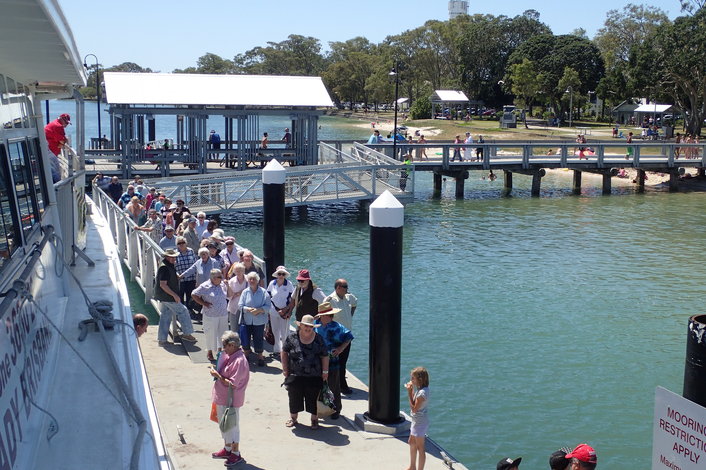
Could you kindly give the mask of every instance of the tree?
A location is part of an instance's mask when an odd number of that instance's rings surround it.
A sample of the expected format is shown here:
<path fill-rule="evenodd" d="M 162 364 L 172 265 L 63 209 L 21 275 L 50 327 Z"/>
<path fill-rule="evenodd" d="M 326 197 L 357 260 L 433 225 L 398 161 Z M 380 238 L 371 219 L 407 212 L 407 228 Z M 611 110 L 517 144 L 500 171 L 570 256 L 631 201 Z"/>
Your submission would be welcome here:
<path fill-rule="evenodd" d="M 206 53 L 206 54 L 198 58 L 196 67 L 188 67 L 184 69 L 175 69 L 172 73 L 187 73 L 210 74 L 231 74 L 235 73 L 234 64 L 229 60 L 223 58 L 216 54 L 210 53 Z"/>
<path fill-rule="evenodd" d="M 523 62 L 510 65 L 507 79 L 510 83 L 510 88 L 512 93 L 519 98 L 520 104 L 531 113 L 531 107 L 537 95 L 541 90 L 541 76 L 538 71 L 534 62 L 524 57 Z M 526 113 L 523 113 L 525 129 L 528 128 L 526 117 Z"/>
<path fill-rule="evenodd" d="M 363 101 L 367 104 L 368 97 L 366 89 L 366 84 L 373 70 L 373 51 L 374 47 L 366 38 L 359 37 L 343 42 L 330 42 L 331 51 L 328 57 L 328 66 L 322 75 L 324 81 L 328 88 L 332 91 L 336 102 L 349 101 L 352 110 L 353 102 Z"/>
<path fill-rule="evenodd" d="M 703 121 L 706 116 L 706 48 L 706 9 L 701 8 L 692 16 L 679 17 L 672 23 L 664 23 L 638 48 L 634 50 L 630 60 L 630 66 L 635 88 L 643 93 L 650 95 L 654 99 L 671 99 L 675 106 L 685 113 L 687 133 L 700 136 Z"/>
<path fill-rule="evenodd" d="M 431 102 L 429 98 L 425 96 L 420 96 L 414 103 L 410 108 L 410 115 L 411 119 L 415 120 L 420 119 L 430 119 L 432 115 L 432 107 Z"/>
<path fill-rule="evenodd" d="M 287 40 L 279 42 L 268 42 L 266 47 L 256 47 L 234 57 L 234 68 L 237 73 L 280 75 L 315 76 L 321 75 L 325 67 L 325 60 L 321 53 L 321 45 L 319 39 L 297 35 L 289 35 Z"/>
<path fill-rule="evenodd" d="M 611 70 L 620 62 L 627 63 L 631 48 L 643 44 L 646 38 L 655 31 L 658 26 L 669 21 L 665 12 L 657 7 L 629 4 L 623 8 L 622 12 L 616 9 L 608 11 L 604 25 L 596 34 L 594 41 L 600 50 L 607 69 Z"/>
<path fill-rule="evenodd" d="M 706 6 L 706 0 L 680 0 L 681 10 L 683 12 L 694 14 L 705 6 Z"/>
<path fill-rule="evenodd" d="M 509 60 L 510 64 L 521 63 L 525 57 L 534 62 L 541 73 L 540 83 L 542 92 L 552 106 L 565 111 L 566 107 L 562 102 L 566 88 L 561 88 L 560 82 L 565 76 L 567 67 L 571 69 L 578 74 L 578 84 L 573 91 L 574 95 L 579 100 L 590 91 L 594 91 L 599 81 L 604 76 L 604 64 L 598 49 L 590 40 L 571 35 L 555 36 L 546 34 L 532 37 L 513 52 Z"/>

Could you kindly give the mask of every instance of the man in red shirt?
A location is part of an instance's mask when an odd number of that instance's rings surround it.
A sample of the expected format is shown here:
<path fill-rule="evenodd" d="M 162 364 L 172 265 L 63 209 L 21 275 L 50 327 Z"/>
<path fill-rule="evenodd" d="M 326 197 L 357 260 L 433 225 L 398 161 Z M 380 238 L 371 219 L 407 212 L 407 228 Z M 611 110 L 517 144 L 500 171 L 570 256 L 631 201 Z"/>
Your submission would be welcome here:
<path fill-rule="evenodd" d="M 50 150 L 54 155 L 58 156 L 62 147 L 67 141 L 64 128 L 70 124 L 70 115 L 65 113 L 60 115 L 57 119 L 51 122 L 45 126 L 45 135 Z"/>

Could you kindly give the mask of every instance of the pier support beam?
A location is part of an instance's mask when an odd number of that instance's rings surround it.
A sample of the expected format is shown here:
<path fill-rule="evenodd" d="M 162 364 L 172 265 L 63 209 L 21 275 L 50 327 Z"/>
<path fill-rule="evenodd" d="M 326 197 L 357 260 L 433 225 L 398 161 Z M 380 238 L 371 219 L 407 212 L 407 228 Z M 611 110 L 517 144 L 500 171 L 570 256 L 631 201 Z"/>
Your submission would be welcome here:
<path fill-rule="evenodd" d="M 442 174 L 434 171 L 433 176 L 433 197 L 437 198 L 440 197 L 442 188 Z"/>
<path fill-rule="evenodd" d="M 582 177 L 582 172 L 578 170 L 574 170 L 573 173 L 573 194 L 580 195 L 581 191 Z"/>
<path fill-rule="evenodd" d="M 532 174 L 532 178 L 531 195 L 533 197 L 540 197 L 541 179 L 546 173 L 545 169 L 541 169 Z"/>
<path fill-rule="evenodd" d="M 678 171 L 674 170 L 670 170 L 669 189 L 670 192 L 677 192 L 678 190 L 678 184 L 679 178 Z"/>
<path fill-rule="evenodd" d="M 263 192 L 263 253 L 265 264 L 264 271 L 267 277 L 279 266 L 285 265 L 285 238 L 284 234 L 285 212 L 285 199 L 284 195 L 285 189 L 286 171 L 276 159 L 272 159 L 265 167 L 262 172 Z"/>
<path fill-rule="evenodd" d="M 606 173 L 602 173 L 602 194 L 605 195 L 610 195 L 611 193 L 611 180 L 612 176 L 610 172 Z"/>
<path fill-rule="evenodd" d="M 684 376 L 683 397 L 688 399 L 702 406 L 706 406 L 706 341 L 703 340 L 706 330 L 706 315 L 692 315 L 689 320 L 687 335 L 686 360 Z"/>
<path fill-rule="evenodd" d="M 468 179 L 469 175 L 468 171 L 463 171 L 456 174 L 455 179 L 456 184 L 455 187 L 455 195 L 456 199 L 464 199 L 464 187 L 465 179 Z"/>
<path fill-rule="evenodd" d="M 503 191 L 505 195 L 509 195 L 511 193 L 513 184 L 513 175 L 511 171 L 505 170 L 503 171 L 504 175 L 504 184 Z"/>
<path fill-rule="evenodd" d="M 703 168 L 697 168 L 697 177 L 702 177 L 706 176 L 706 168 L 701 167 Z"/>
<path fill-rule="evenodd" d="M 637 187 L 637 191 L 640 193 L 644 192 L 645 186 L 646 173 L 645 170 L 639 169 L 637 169 L 636 180 Z"/>

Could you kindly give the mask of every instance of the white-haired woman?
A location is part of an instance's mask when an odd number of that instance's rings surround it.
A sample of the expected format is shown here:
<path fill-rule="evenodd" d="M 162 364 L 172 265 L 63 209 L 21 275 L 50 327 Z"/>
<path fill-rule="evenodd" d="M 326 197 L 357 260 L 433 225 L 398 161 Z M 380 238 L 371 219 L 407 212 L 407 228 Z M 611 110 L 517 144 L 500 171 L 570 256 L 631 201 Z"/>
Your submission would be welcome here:
<path fill-rule="evenodd" d="M 193 300 L 198 304 L 202 306 L 203 326 L 206 341 L 207 357 L 209 361 L 214 361 L 213 351 L 217 348 L 220 352 L 219 339 L 224 332 L 228 330 L 228 320 L 227 299 L 229 287 L 227 283 L 223 281 L 223 275 L 220 269 L 214 269 L 210 271 L 210 279 L 203 283 L 193 290 L 192 295 Z"/>
<path fill-rule="evenodd" d="M 241 330 L 241 337 L 243 348 L 247 356 L 250 351 L 251 340 L 253 348 L 258 355 L 257 365 L 261 367 L 265 365 L 263 353 L 264 349 L 263 344 L 264 327 L 267 321 L 271 303 L 270 298 L 265 289 L 259 286 L 260 278 L 257 273 L 252 272 L 245 275 L 249 286 L 241 294 L 239 302 L 239 307 L 242 313 Z"/>
<path fill-rule="evenodd" d="M 284 266 L 279 266 L 272 275 L 275 279 L 270 282 L 267 288 L 267 291 L 271 299 L 270 320 L 274 337 L 273 356 L 279 359 L 283 343 L 287 336 L 289 331 L 289 321 L 293 307 L 292 297 L 295 291 L 295 287 L 292 282 L 288 280 L 290 274 Z"/>
<path fill-rule="evenodd" d="M 190 267 L 178 276 L 180 279 L 196 273 L 196 284 L 197 286 L 209 280 L 211 270 L 219 268 L 210 256 L 210 252 L 208 248 L 203 247 L 198 250 L 199 259 Z"/>
<path fill-rule="evenodd" d="M 215 380 L 212 391 L 212 401 L 216 406 L 218 420 L 229 406 L 235 407 L 237 416 L 244 402 L 244 398 L 249 379 L 249 366 L 241 347 L 241 342 L 238 334 L 232 331 L 227 331 L 220 337 L 223 350 L 216 367 L 210 369 L 210 374 Z M 221 433 L 224 441 L 224 448 L 212 454 L 212 457 L 226 459 L 225 465 L 230 466 L 240 463 L 243 459 L 239 451 L 240 429 L 240 420 L 238 416 L 233 427 Z"/>
<path fill-rule="evenodd" d="M 230 329 L 234 331 L 238 331 L 242 320 L 239 315 L 239 302 L 241 294 L 248 286 L 245 276 L 245 266 L 240 262 L 236 262 L 230 266 L 227 283 L 228 282 L 230 288 L 228 308 Z"/>

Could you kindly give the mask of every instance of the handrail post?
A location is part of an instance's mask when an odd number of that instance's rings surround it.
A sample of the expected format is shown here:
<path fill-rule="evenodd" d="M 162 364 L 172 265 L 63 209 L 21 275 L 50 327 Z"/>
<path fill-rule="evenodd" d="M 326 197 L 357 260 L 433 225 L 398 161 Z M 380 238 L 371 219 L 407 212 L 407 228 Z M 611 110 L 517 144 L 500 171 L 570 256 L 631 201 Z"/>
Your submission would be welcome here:
<path fill-rule="evenodd" d="M 449 167 L 449 150 L 450 150 L 448 146 L 444 146 L 442 149 L 442 168 L 444 169 L 448 169 Z"/>
<path fill-rule="evenodd" d="M 634 148 L 635 150 L 632 165 L 633 163 L 633 167 L 638 168 L 640 167 L 640 150 L 641 146 L 639 145 L 635 145 Z"/>
<path fill-rule="evenodd" d="M 605 147 L 601 144 L 598 148 L 598 154 L 597 165 L 599 168 L 603 168 L 604 166 Z"/>
<path fill-rule="evenodd" d="M 568 148 L 566 145 L 562 145 L 560 149 L 560 154 L 561 166 L 563 167 L 567 167 L 568 165 Z"/>
<path fill-rule="evenodd" d="M 523 151 L 523 159 L 522 163 L 523 169 L 529 169 L 529 146 L 525 145 L 522 147 Z"/>

